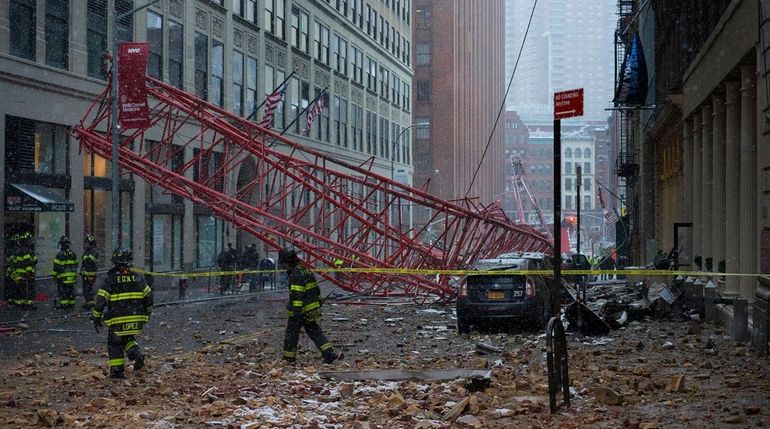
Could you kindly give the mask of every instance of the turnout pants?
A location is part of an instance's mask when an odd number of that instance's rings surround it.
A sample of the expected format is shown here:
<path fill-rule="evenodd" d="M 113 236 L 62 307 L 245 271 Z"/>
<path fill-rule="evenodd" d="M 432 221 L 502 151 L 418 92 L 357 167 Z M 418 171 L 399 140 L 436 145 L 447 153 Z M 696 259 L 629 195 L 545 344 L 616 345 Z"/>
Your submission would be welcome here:
<path fill-rule="evenodd" d="M 324 358 L 333 358 L 335 356 L 332 345 L 325 337 L 320 326 L 316 320 L 311 321 L 304 318 L 298 318 L 289 317 L 287 323 L 285 334 L 283 357 L 290 360 L 296 359 L 297 353 L 297 347 L 299 339 L 300 331 L 302 327 L 321 352 Z"/>
<path fill-rule="evenodd" d="M 22 277 L 18 282 L 12 282 L 11 302 L 17 305 L 26 305 L 30 306 L 34 304 L 35 290 L 35 280 L 27 277 Z"/>
<path fill-rule="evenodd" d="M 74 283 L 64 283 L 63 281 L 57 280 L 58 293 L 59 297 L 59 304 L 62 306 L 71 306 L 75 305 L 76 301 L 75 300 Z"/>
<path fill-rule="evenodd" d="M 110 328 L 108 335 L 108 353 L 110 373 L 123 373 L 125 366 L 124 351 L 129 360 L 134 361 L 142 355 L 141 350 L 136 340 L 134 335 L 118 335 Z"/>
<path fill-rule="evenodd" d="M 83 276 L 82 279 L 83 297 L 87 304 L 94 304 L 94 285 L 96 280 L 96 276 Z"/>

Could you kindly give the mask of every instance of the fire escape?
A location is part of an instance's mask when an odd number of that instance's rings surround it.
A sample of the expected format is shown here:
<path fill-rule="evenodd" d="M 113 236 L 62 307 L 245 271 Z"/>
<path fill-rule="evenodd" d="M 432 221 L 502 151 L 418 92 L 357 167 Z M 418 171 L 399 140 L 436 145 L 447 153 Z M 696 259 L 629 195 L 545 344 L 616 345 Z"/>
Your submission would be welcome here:
<path fill-rule="evenodd" d="M 301 144 L 158 80 L 147 77 L 146 83 L 149 96 L 150 124 L 149 128 L 126 130 L 122 133 L 119 154 L 120 171 L 135 174 L 154 186 L 208 208 L 216 215 L 257 238 L 274 250 L 293 245 L 309 267 L 320 268 L 322 277 L 348 291 L 375 296 L 406 296 L 424 300 L 429 298 L 452 299 L 461 279 L 443 271 L 469 267 L 476 260 L 515 250 L 552 253 L 552 240 L 531 226 L 514 224 L 496 204 L 484 205 L 473 199 L 445 201 L 428 194 L 424 189 L 409 186 L 372 172 L 373 157 L 358 165 L 342 161 L 320 151 Z M 71 132 L 79 141 L 82 148 L 107 159 L 111 159 L 111 102 L 109 86 L 94 102 L 79 124 Z M 339 258 L 348 272 L 340 277 L 330 270 Z M 414 221 L 427 213 L 428 221 L 423 225 Z"/>

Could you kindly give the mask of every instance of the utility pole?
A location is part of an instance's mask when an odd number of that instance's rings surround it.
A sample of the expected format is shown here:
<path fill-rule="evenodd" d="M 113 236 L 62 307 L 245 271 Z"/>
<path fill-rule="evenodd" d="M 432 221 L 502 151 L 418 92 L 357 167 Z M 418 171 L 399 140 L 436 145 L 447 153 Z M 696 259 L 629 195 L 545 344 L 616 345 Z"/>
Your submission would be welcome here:
<path fill-rule="evenodd" d="M 112 247 L 116 248 L 121 245 L 120 201 L 119 170 L 119 150 L 120 140 L 119 117 L 118 113 L 119 105 L 119 90 L 118 71 L 119 67 L 118 30 L 118 23 L 125 18 L 160 1 L 161 0 L 151 0 L 150 2 L 119 15 L 114 12 L 111 14 L 112 20 L 113 41 L 112 42 L 112 70 L 111 83 L 112 101 L 111 105 L 112 145 L 112 187 L 111 191 L 112 215 Z"/>
<path fill-rule="evenodd" d="M 577 210 L 576 218 L 577 230 L 577 246 L 576 253 L 579 254 L 581 253 L 581 194 L 582 172 L 582 166 L 576 163 L 576 186 L 577 194 L 576 198 Z"/>

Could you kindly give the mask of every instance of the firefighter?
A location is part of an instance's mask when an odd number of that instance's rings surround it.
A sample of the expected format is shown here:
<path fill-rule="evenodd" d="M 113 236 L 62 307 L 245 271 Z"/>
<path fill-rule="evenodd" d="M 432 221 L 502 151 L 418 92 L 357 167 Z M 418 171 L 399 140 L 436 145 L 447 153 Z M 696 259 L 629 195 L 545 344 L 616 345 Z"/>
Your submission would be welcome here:
<path fill-rule="evenodd" d="M 35 294 L 35 284 L 36 266 L 38 258 L 34 253 L 32 245 L 32 235 L 29 231 L 15 236 L 14 244 L 11 249 L 11 254 L 8 259 L 9 265 L 9 276 L 13 284 L 11 298 L 11 303 L 20 306 L 33 307 Z"/>
<path fill-rule="evenodd" d="M 290 363 L 296 362 L 297 348 L 301 327 L 305 331 L 322 353 L 324 363 L 331 363 L 341 357 L 334 352 L 332 344 L 326 339 L 318 322 L 321 317 L 320 290 L 315 277 L 307 268 L 299 266 L 299 259 L 294 249 L 283 249 L 279 252 L 278 259 L 279 268 L 286 270 L 289 288 L 289 300 L 287 306 L 287 312 L 288 318 L 284 342 L 283 359 Z"/>
<path fill-rule="evenodd" d="M 94 304 L 94 286 L 96 279 L 99 257 L 100 256 L 98 251 L 95 238 L 93 234 L 87 234 L 85 238 L 84 248 L 84 252 L 81 263 L 80 275 L 82 280 L 82 286 L 84 301 L 84 308 L 91 308 Z"/>
<path fill-rule="evenodd" d="M 18 283 L 19 277 L 16 271 L 16 257 L 21 256 L 20 234 L 13 234 L 10 238 L 5 261 L 5 277 L 7 282 L 5 290 L 6 298 L 9 304 L 13 306 L 19 305 L 19 287 Z"/>
<path fill-rule="evenodd" d="M 240 268 L 246 270 L 257 270 L 259 265 L 260 257 L 255 243 L 251 243 L 246 248 L 240 260 Z M 249 290 L 250 292 L 258 290 L 258 280 L 259 274 L 255 273 L 249 273 L 244 276 L 249 285 Z"/>
<path fill-rule="evenodd" d="M 71 240 L 66 236 L 62 236 L 59 241 L 60 252 L 56 256 L 53 262 L 53 268 L 50 274 L 56 279 L 59 301 L 59 306 L 62 308 L 72 307 L 76 304 L 74 289 L 78 274 L 78 260 L 76 255 L 71 248 Z"/>
<path fill-rule="evenodd" d="M 133 362 L 133 369 L 138 372 L 144 365 L 144 355 L 136 340 L 136 336 L 140 334 L 145 323 L 149 321 L 153 303 L 153 297 L 152 290 L 141 274 L 130 272 L 133 261 L 133 256 L 130 250 L 119 247 L 112 254 L 113 268 L 109 270 L 102 286 L 98 291 L 91 318 L 97 334 L 103 322 L 108 328 L 107 344 L 110 373 L 110 378 L 123 378 L 125 366 L 124 353 Z"/>
<path fill-rule="evenodd" d="M 236 268 L 238 259 L 237 258 L 237 254 L 233 248 L 232 243 L 228 243 L 226 249 L 223 249 L 217 258 L 217 264 L 220 270 L 228 274 L 220 274 L 219 294 L 229 293 L 232 287 L 234 289 L 235 280 L 233 272 Z"/>

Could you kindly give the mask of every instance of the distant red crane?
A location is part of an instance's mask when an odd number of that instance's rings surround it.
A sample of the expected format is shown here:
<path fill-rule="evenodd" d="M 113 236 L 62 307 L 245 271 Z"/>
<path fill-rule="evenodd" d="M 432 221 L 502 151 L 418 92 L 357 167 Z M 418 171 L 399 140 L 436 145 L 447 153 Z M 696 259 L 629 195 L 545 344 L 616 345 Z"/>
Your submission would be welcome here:
<path fill-rule="evenodd" d="M 424 189 L 409 186 L 372 172 L 374 157 L 359 165 L 349 163 L 299 143 L 153 78 L 147 77 L 151 111 L 151 126 L 146 129 L 129 130 L 122 135 L 119 151 L 120 169 L 139 175 L 150 184 L 209 208 L 216 215 L 258 238 L 276 251 L 286 245 L 295 246 L 310 267 L 333 268 L 335 258 L 344 261 L 344 266 L 368 270 L 337 277 L 332 272 L 321 272 L 324 278 L 351 292 L 380 296 L 409 296 L 419 300 L 432 296 L 447 301 L 455 296 L 456 286 L 448 275 L 425 270 L 443 270 L 467 267 L 478 259 L 514 250 L 552 252 L 552 244 L 547 236 L 527 225 L 514 225 L 497 205 L 484 205 L 471 198 L 450 202 L 431 196 Z M 72 134 L 80 141 L 81 147 L 107 159 L 111 158 L 110 92 L 108 87 L 94 102 Z M 429 226 L 435 235 L 429 237 Z"/>

